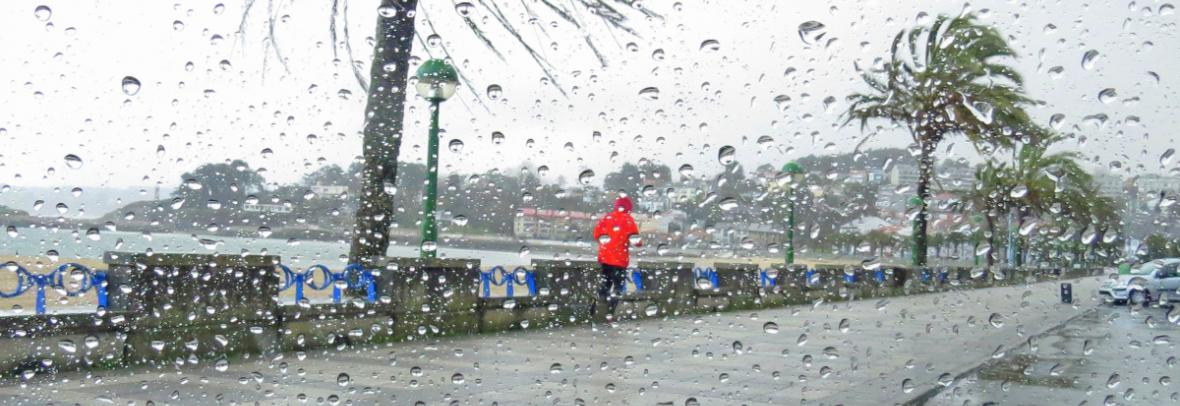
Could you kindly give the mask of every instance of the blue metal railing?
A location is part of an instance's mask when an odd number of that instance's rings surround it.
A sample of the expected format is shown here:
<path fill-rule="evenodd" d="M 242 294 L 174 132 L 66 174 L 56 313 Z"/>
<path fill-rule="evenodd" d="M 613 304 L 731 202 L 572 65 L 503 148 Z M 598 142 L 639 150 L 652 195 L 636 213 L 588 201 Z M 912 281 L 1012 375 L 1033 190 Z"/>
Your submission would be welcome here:
<path fill-rule="evenodd" d="M 376 277 L 371 270 L 365 268 L 358 264 L 349 264 L 342 270 L 338 272 L 333 272 L 326 266 L 318 264 L 312 266 L 301 272 L 292 271 L 289 267 L 283 264 L 279 264 L 284 279 L 279 286 L 279 292 L 295 287 L 295 299 L 297 303 L 301 302 L 305 299 L 304 286 L 317 290 L 326 290 L 329 286 L 333 288 L 332 299 L 333 303 L 340 303 L 342 298 L 342 288 L 355 289 L 365 288 L 366 292 L 366 302 L 373 303 L 377 301 Z M 322 275 L 322 282 L 319 286 L 315 284 L 315 275 L 317 271 Z"/>
<path fill-rule="evenodd" d="M 709 284 L 710 289 L 717 289 L 720 287 L 718 274 L 714 268 L 708 267 L 702 268 L 693 268 L 694 275 L 694 279 L 697 283 L 697 288 L 700 288 L 702 280 L 707 280 Z"/>
<path fill-rule="evenodd" d="M 622 293 L 626 293 L 628 285 L 634 287 L 634 292 L 640 292 L 645 290 L 643 272 L 638 268 L 633 267 L 627 269 L 627 273 L 628 283 L 622 286 Z"/>
<path fill-rule="evenodd" d="M 503 266 L 497 266 L 486 272 L 481 271 L 481 297 L 486 298 L 491 298 L 491 286 L 505 286 L 506 296 L 507 298 L 515 297 L 515 286 L 525 286 L 528 290 L 528 296 L 533 297 L 537 296 L 538 292 L 535 273 L 523 267 L 517 267 L 512 272 L 508 272 Z M 499 281 L 495 281 L 498 273 Z"/>
<path fill-rule="evenodd" d="M 17 278 L 17 284 L 14 290 L 10 292 L 0 291 L 0 298 L 11 298 L 19 296 L 31 289 L 35 289 L 35 312 L 40 315 L 46 313 L 46 303 L 45 292 L 46 288 L 59 289 L 65 292 L 66 296 L 75 297 L 81 295 L 92 289 L 96 291 L 97 307 L 106 309 L 108 305 L 107 286 L 107 273 L 102 270 L 93 270 L 85 266 L 75 263 L 67 263 L 59 266 L 47 274 L 36 274 L 13 262 L 8 262 L 3 266 L 13 268 Z"/>
<path fill-rule="evenodd" d="M 781 271 L 774 269 L 764 269 L 759 271 L 760 287 L 766 288 L 778 286 L 778 282 L 780 275 Z"/>

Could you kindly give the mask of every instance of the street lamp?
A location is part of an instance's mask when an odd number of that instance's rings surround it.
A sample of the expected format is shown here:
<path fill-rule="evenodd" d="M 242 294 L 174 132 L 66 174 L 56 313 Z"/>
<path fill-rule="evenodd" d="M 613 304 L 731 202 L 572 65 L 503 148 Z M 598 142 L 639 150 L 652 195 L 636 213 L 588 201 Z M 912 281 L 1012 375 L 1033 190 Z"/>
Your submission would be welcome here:
<path fill-rule="evenodd" d="M 916 210 L 914 218 L 912 222 L 911 249 L 911 258 L 913 266 L 918 267 L 922 267 L 926 265 L 925 258 L 927 247 L 924 236 L 919 226 L 921 221 L 923 221 L 921 212 L 926 204 L 925 200 L 920 196 L 912 196 L 908 202 L 909 206 Z"/>
<path fill-rule="evenodd" d="M 436 215 L 438 172 L 439 126 L 439 116 L 440 104 L 454 94 L 458 85 L 458 76 L 456 70 L 446 61 L 439 59 L 431 59 L 426 61 L 418 68 L 416 89 L 420 95 L 431 103 L 431 125 L 428 136 L 427 165 L 427 176 L 423 200 L 424 217 L 421 227 L 420 257 L 424 259 L 436 258 L 437 252 L 437 232 Z"/>
<path fill-rule="evenodd" d="M 795 218 L 795 195 L 796 189 L 801 182 L 805 174 L 804 170 L 801 165 L 793 161 L 787 163 L 782 167 L 782 171 L 786 176 L 785 180 L 789 182 L 788 197 L 789 210 L 787 224 L 787 237 L 785 253 L 785 265 L 793 265 L 795 254 L 794 244 Z"/>

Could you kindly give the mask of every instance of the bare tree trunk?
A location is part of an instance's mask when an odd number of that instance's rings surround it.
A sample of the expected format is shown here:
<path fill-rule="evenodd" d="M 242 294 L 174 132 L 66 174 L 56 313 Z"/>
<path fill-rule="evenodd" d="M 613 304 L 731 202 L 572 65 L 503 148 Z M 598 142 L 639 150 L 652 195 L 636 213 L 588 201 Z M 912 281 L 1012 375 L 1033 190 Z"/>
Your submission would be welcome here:
<path fill-rule="evenodd" d="M 389 246 L 388 232 L 394 216 L 393 192 L 385 190 L 396 183 L 398 157 L 401 143 L 409 64 L 414 36 L 414 19 L 418 0 L 382 0 L 379 10 L 396 10 L 396 13 L 378 12 L 376 39 L 371 69 L 362 146 L 364 159 L 361 188 L 349 256 L 350 262 L 371 265 L 375 258 L 384 256 Z"/>
<path fill-rule="evenodd" d="M 917 189 L 917 195 L 922 201 L 918 208 L 918 212 L 914 222 L 913 237 L 914 251 L 913 262 L 914 266 L 927 266 L 927 238 L 928 204 L 931 195 L 929 185 L 932 175 L 934 163 L 933 156 L 936 146 L 934 142 L 930 141 L 931 137 L 923 135 L 923 139 L 920 143 L 921 151 L 918 164 L 919 174 Z"/>
<path fill-rule="evenodd" d="M 989 248 L 987 255 L 987 266 L 990 267 L 994 266 L 995 262 L 996 248 L 995 239 L 995 221 L 990 213 L 986 216 L 987 228 L 988 228 L 987 241 Z"/>

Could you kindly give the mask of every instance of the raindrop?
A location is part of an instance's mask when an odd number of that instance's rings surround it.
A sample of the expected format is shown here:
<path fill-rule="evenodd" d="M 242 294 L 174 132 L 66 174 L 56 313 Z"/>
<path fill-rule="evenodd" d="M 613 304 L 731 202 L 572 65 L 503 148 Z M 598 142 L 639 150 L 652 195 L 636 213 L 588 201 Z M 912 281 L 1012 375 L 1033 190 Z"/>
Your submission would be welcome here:
<path fill-rule="evenodd" d="M 136 78 L 132 76 L 127 76 L 122 79 L 122 89 L 123 93 L 129 96 L 133 96 L 137 94 L 140 90 L 141 86 L 140 81 Z"/>
<path fill-rule="evenodd" d="M 776 96 L 773 100 L 776 104 L 779 110 L 784 112 L 788 110 L 790 106 L 791 98 L 790 96 L 783 94 Z"/>
<path fill-rule="evenodd" d="M 1049 125 L 1055 129 L 1061 129 L 1065 115 L 1060 113 L 1056 113 L 1051 116 L 1049 121 Z"/>
<path fill-rule="evenodd" d="M 82 167 L 83 162 L 81 158 L 77 155 L 73 154 L 68 154 L 64 157 L 67 167 L 74 169 L 78 169 Z"/>
<path fill-rule="evenodd" d="M 462 151 L 464 144 L 462 140 L 458 139 L 453 139 L 447 144 L 450 151 L 454 153 L 458 153 Z"/>
<path fill-rule="evenodd" d="M 1175 153 L 1175 148 L 1168 148 L 1159 158 L 1159 162 L 1162 168 L 1170 164 L 1173 157 Z"/>
<path fill-rule="evenodd" d="M 996 328 L 1000 328 L 1004 326 L 1004 321 L 1003 316 L 997 313 L 992 313 L 989 317 L 988 321 L 990 325 Z"/>
<path fill-rule="evenodd" d="M 1018 199 L 1024 197 L 1028 192 L 1027 186 L 1023 185 L 1018 185 L 1010 191 L 1010 197 Z"/>
<path fill-rule="evenodd" d="M 715 52 L 720 50 L 720 44 L 718 40 L 712 39 L 708 39 L 703 41 L 700 46 L 700 50 L 706 52 Z"/>
<path fill-rule="evenodd" d="M 651 56 L 653 60 L 657 61 L 661 61 L 665 59 L 665 53 L 663 49 L 657 49 L 655 50 L 654 50 Z"/>
<path fill-rule="evenodd" d="M 455 9 L 458 14 L 464 17 L 468 17 L 474 10 L 474 5 L 469 2 L 461 2 L 455 5 Z"/>
<path fill-rule="evenodd" d="M 1101 91 L 1098 95 L 1099 101 L 1105 104 L 1109 104 L 1118 100 L 1118 96 L 1117 91 L 1113 88 L 1106 88 Z"/>
<path fill-rule="evenodd" d="M 736 148 L 727 145 L 720 148 L 718 154 L 718 162 L 727 167 L 735 162 L 735 158 Z"/>
<path fill-rule="evenodd" d="M 346 373 L 341 372 L 343 373 L 338 374 L 337 379 L 336 383 L 340 386 L 346 386 L 350 383 L 351 379 L 350 376 Z"/>
<path fill-rule="evenodd" d="M 799 25 L 798 30 L 798 34 L 803 42 L 808 45 L 816 45 L 826 34 L 826 27 L 824 24 L 817 21 L 808 21 Z"/>
<path fill-rule="evenodd" d="M 591 170 L 588 169 L 581 172 L 578 177 L 580 183 L 584 185 L 589 185 L 593 180 L 596 174 Z"/>
<path fill-rule="evenodd" d="M 452 375 L 451 380 L 452 383 L 457 385 L 459 384 L 463 384 L 465 380 L 464 376 L 460 373 L 456 373 Z"/>
<path fill-rule="evenodd" d="M 44 22 L 48 21 L 52 15 L 52 10 L 48 6 L 42 5 L 38 5 L 34 11 L 34 15 L 39 21 Z"/>
<path fill-rule="evenodd" d="M 487 87 L 486 92 L 489 99 L 493 100 L 497 100 L 501 98 L 502 94 L 502 87 L 497 84 L 492 84 Z"/>
<path fill-rule="evenodd" d="M 173 29 L 176 31 L 181 31 L 185 28 L 185 24 L 181 21 L 176 19 L 173 23 Z"/>
<path fill-rule="evenodd" d="M 769 334 L 777 334 L 779 331 L 779 327 L 776 323 L 772 322 L 766 322 L 763 326 L 764 333 Z"/>
<path fill-rule="evenodd" d="M 718 207 L 725 211 L 731 211 L 739 207 L 739 202 L 737 198 L 731 197 L 727 197 L 718 202 Z"/>
<path fill-rule="evenodd" d="M 1082 69 L 1089 70 L 1093 69 L 1096 63 L 1099 56 L 1098 51 L 1094 50 L 1090 50 L 1084 53 L 1081 63 Z"/>
<path fill-rule="evenodd" d="M 505 137 L 503 133 L 498 131 L 496 131 L 491 134 L 491 139 L 493 143 L 498 145 L 503 143 L 505 139 Z"/>
<path fill-rule="evenodd" d="M 694 170 L 693 166 L 689 164 L 683 164 L 678 170 L 682 177 L 688 178 L 693 176 Z"/>
<path fill-rule="evenodd" d="M 64 351 L 68 353 L 74 353 L 77 351 L 77 347 L 75 343 L 71 340 L 66 339 L 59 341 L 58 346 L 60 348 Z"/>
<path fill-rule="evenodd" d="M 660 91 L 657 87 L 646 87 L 639 91 L 639 96 L 645 100 L 654 101 L 659 99 L 659 95 Z"/>

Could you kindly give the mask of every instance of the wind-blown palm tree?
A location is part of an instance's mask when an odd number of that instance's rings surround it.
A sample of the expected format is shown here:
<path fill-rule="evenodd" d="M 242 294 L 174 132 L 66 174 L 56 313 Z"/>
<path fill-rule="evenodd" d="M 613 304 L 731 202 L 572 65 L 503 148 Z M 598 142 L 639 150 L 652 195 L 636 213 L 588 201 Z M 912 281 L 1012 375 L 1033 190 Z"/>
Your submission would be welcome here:
<path fill-rule="evenodd" d="M 362 154 L 364 158 L 358 202 L 349 256 L 350 262 L 369 264 L 386 254 L 389 244 L 388 231 L 396 214 L 391 186 L 396 184 L 405 108 L 414 40 L 425 46 L 424 37 L 435 33 L 433 22 L 441 17 L 430 15 L 418 0 L 382 0 L 373 13 L 377 18 L 374 48 L 368 82 L 354 57 L 349 39 L 348 9 L 350 0 L 331 0 L 329 16 L 325 14 L 334 57 L 338 51 L 337 34 L 344 34 L 343 46 L 359 85 L 368 95 L 364 116 Z M 519 3 L 524 14 L 534 19 L 545 17 L 577 28 L 584 41 L 604 68 L 608 62 L 599 49 L 595 33 L 619 31 L 627 35 L 637 34 L 629 25 L 628 13 L 637 13 L 647 18 L 661 18 L 658 14 L 636 4 L 636 0 L 577 0 L 566 4 L 552 0 L 540 0 Z M 527 53 L 530 59 L 560 92 L 566 92 L 554 74 L 555 68 L 539 50 L 543 48 L 512 24 L 514 15 L 504 10 L 511 2 L 500 0 L 479 0 L 474 2 L 445 3 L 447 8 L 454 8 L 455 12 L 445 14 L 458 16 L 475 37 L 501 60 L 506 60 L 482 22 L 498 28 Z M 265 0 L 266 35 L 265 46 L 285 69 L 286 65 L 275 35 L 276 22 L 282 13 L 282 1 Z M 247 20 L 264 3 L 259 0 L 245 0 L 239 31 L 243 39 Z M 482 100 L 472 80 L 456 65 L 461 81 L 477 100 Z M 445 44 L 440 44 L 439 56 L 423 45 L 427 56 L 451 60 L 451 55 Z M 546 24 L 536 24 L 536 28 L 547 36 Z M 416 19 L 424 24 L 416 27 Z"/>
<path fill-rule="evenodd" d="M 1011 145 L 1011 140 L 1023 136 L 1022 131 L 1030 121 L 1022 107 L 1033 102 L 1024 95 L 1021 75 L 1013 68 L 996 60 L 1016 56 L 1001 34 L 993 28 L 979 23 L 973 15 L 956 17 L 941 16 L 929 27 L 921 26 L 899 32 L 892 43 L 889 60 L 878 73 L 864 72 L 861 76 L 872 92 L 849 95 L 850 107 L 846 114 L 846 122 L 860 121 L 862 132 L 871 119 L 884 119 L 903 126 L 909 131 L 920 152 L 918 160 L 919 174 L 917 194 L 923 202 L 928 201 L 936 147 L 946 138 L 957 135 L 964 135 L 980 150 L 988 151 Z M 926 266 L 926 249 L 927 208 L 922 203 L 915 219 L 914 265 Z"/>

